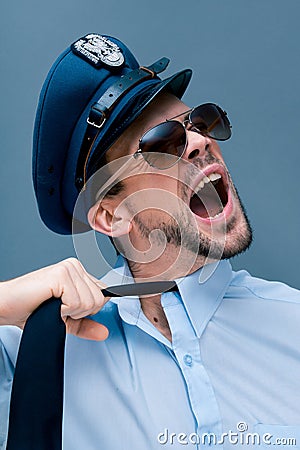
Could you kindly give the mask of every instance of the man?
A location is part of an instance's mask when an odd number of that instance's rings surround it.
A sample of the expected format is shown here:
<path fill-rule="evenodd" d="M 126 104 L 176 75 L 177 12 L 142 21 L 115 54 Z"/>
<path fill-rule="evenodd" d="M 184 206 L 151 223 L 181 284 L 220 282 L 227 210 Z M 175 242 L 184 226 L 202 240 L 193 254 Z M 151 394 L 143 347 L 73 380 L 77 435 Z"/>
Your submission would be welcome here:
<path fill-rule="evenodd" d="M 80 39 L 61 55 L 49 73 L 41 95 L 36 121 L 34 145 L 34 182 L 41 217 L 49 228 L 60 233 L 78 233 L 92 229 L 111 237 L 120 254 L 115 268 L 99 282 L 88 274 L 76 260 L 69 260 L 2 285 L 1 324 L 23 326 L 30 313 L 42 302 L 53 295 L 62 298 L 62 315 L 71 334 L 67 340 L 66 353 L 63 449 L 148 449 L 194 447 L 217 444 L 221 449 L 289 443 L 296 449 L 300 442 L 299 373 L 300 368 L 299 309 L 299 292 L 282 284 L 255 279 L 244 271 L 234 273 L 227 259 L 247 249 L 251 242 L 251 229 L 217 142 L 228 139 L 231 133 L 227 114 L 217 105 L 209 103 L 192 109 L 180 100 L 190 79 L 190 70 L 184 70 L 162 81 L 157 76 L 167 65 L 165 57 L 151 66 L 140 68 L 128 48 L 118 40 L 93 34 Z M 175 279 L 179 291 L 110 299 L 102 297 L 99 286 Z M 14 327 L 3 327 L 0 332 L 3 353 L 2 384 L 3 398 L 7 399 L 20 332 Z M 24 297 L 22 305 L 17 300 L 20 291 Z M 3 427 L 3 447 L 7 428 Z"/>

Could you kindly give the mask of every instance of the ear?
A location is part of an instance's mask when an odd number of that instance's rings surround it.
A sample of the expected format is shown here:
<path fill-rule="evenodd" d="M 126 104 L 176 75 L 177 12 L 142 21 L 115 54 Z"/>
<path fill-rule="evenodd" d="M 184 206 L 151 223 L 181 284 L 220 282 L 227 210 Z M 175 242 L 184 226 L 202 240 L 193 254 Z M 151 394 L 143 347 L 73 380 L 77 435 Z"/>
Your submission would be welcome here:
<path fill-rule="evenodd" d="M 99 203 L 97 203 L 91 207 L 88 213 L 88 221 L 92 229 L 109 236 L 114 237 L 118 237 L 127 234 L 131 231 L 132 227 L 132 223 L 128 215 L 127 210 L 123 207 L 116 208 L 109 200 L 104 199 Z"/>

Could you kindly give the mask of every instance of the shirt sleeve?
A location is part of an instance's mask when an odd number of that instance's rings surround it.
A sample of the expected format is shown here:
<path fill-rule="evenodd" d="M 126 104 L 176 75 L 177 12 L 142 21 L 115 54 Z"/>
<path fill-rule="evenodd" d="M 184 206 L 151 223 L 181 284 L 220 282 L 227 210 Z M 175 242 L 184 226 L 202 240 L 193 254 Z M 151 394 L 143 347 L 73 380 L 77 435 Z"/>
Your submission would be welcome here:
<path fill-rule="evenodd" d="M 21 330 L 16 327 L 8 326 L 0 326 L 0 450 L 5 450 L 8 426 L 9 408 L 11 389 L 18 349 L 21 336 Z"/>

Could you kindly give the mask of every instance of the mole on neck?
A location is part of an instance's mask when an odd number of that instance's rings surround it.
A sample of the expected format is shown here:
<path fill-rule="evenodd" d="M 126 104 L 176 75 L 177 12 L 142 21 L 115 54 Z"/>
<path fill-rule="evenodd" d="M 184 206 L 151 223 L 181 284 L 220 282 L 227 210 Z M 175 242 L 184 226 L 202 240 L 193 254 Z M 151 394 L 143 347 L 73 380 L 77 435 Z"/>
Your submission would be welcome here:
<path fill-rule="evenodd" d="M 171 342 L 172 341 L 172 337 L 169 325 L 165 314 L 161 304 L 161 295 L 154 295 L 156 296 L 143 297 L 140 299 L 141 305 L 143 312 L 149 321 L 156 327 L 159 332 Z"/>

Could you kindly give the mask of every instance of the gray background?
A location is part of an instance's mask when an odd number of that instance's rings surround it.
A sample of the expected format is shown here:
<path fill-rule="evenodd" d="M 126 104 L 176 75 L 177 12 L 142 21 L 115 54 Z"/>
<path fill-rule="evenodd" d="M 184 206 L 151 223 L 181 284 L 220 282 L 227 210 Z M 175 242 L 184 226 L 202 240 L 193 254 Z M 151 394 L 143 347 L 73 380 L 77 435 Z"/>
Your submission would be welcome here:
<path fill-rule="evenodd" d="M 131 48 L 141 63 L 147 65 L 162 56 L 171 57 L 171 64 L 165 76 L 185 67 L 193 67 L 194 75 L 185 100 L 190 105 L 210 101 L 218 103 L 228 111 L 233 127 L 233 138 L 222 145 L 225 158 L 245 205 L 255 232 L 253 247 L 244 255 L 234 258 L 234 268 L 246 268 L 254 275 L 283 281 L 300 289 L 299 270 L 299 253 L 300 245 L 298 234 L 300 225 L 299 194 L 300 88 L 299 81 L 300 0 L 205 0 L 152 0 L 104 1 L 52 0 L 46 3 L 40 0 L 16 1 L 2 4 L 0 29 L 1 37 L 1 162 L 0 166 L 1 184 L 1 254 L 0 279 L 6 279 L 75 254 L 71 237 L 60 237 L 47 230 L 38 216 L 31 181 L 31 144 L 33 124 L 38 95 L 46 74 L 56 57 L 73 41 L 90 32 L 112 35 L 120 38 Z M 103 267 L 98 268 L 99 275 L 103 272 Z"/>

